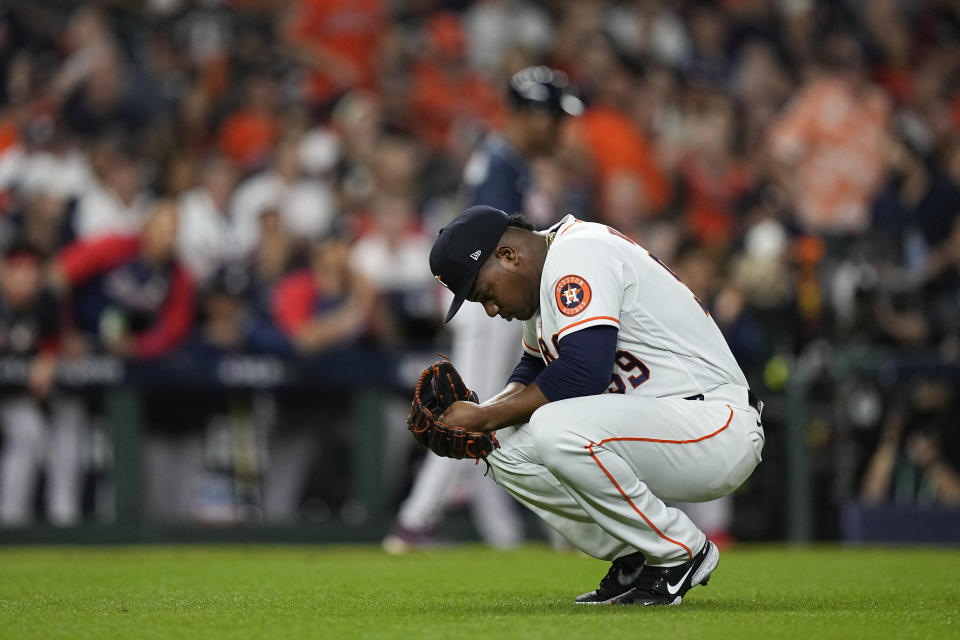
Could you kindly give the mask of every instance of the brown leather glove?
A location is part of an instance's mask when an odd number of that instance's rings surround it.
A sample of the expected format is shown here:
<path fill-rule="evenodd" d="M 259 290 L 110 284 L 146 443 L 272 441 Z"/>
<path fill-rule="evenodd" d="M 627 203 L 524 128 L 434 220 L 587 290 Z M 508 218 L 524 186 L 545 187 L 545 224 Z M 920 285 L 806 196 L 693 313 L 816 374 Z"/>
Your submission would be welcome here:
<path fill-rule="evenodd" d="M 456 401 L 479 402 L 476 393 L 468 389 L 453 364 L 448 360 L 440 360 L 429 366 L 420 375 L 407 419 L 408 428 L 418 442 L 440 456 L 458 459 L 485 459 L 494 449 L 499 448 L 499 443 L 493 434 L 468 431 L 460 427 L 445 424 L 439 420 L 442 413 Z"/>

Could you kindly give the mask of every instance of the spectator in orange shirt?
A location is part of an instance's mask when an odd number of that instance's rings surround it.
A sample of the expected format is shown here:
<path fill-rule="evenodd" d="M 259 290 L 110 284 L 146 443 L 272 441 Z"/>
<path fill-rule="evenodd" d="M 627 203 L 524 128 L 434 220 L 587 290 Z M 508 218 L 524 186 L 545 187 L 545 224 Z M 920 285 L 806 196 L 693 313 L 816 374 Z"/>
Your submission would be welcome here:
<path fill-rule="evenodd" d="M 371 88 L 375 84 L 377 55 L 387 24 L 387 16 L 382 0 L 298 0 L 293 7 L 289 20 L 288 39 L 310 69 L 308 92 L 311 102 L 318 106 L 327 105 L 339 96 L 355 88 Z"/>
<path fill-rule="evenodd" d="M 2 154 L 8 149 L 19 143 L 19 133 L 13 122 L 8 117 L 0 117 L 0 154 Z"/>
<path fill-rule="evenodd" d="M 838 33 L 828 37 L 825 43 L 820 75 L 809 82 L 773 125 L 770 136 L 772 156 L 780 163 L 780 178 L 794 202 L 798 223 L 808 231 L 817 233 L 850 234 L 864 231 L 870 222 L 870 201 L 884 176 L 884 152 L 891 106 L 882 92 L 867 82 L 863 69 L 863 55 L 860 45 L 851 34 Z"/>
<path fill-rule="evenodd" d="M 736 228 L 734 206 L 751 185 L 752 176 L 745 162 L 734 151 L 735 114 L 732 102 L 719 94 L 711 94 L 686 122 L 689 133 L 688 147 L 680 159 L 678 170 L 684 186 L 687 230 L 705 245 L 724 245 L 733 241 Z"/>
<path fill-rule="evenodd" d="M 426 139 L 437 149 L 452 151 L 456 155 L 465 156 L 467 148 L 479 138 L 484 129 L 495 128 L 502 123 L 504 115 L 499 93 L 491 83 L 467 64 L 465 38 L 457 15 L 450 13 L 442 13 L 431 18 L 426 27 L 429 49 L 415 67 L 413 82 L 413 127 L 416 134 Z"/>
<path fill-rule="evenodd" d="M 245 89 L 245 98 L 240 108 L 227 118 L 220 129 L 219 144 L 223 152 L 230 158 L 234 165 L 245 172 L 255 169 L 268 159 L 277 136 L 277 129 L 275 96 L 277 89 L 274 83 L 265 76 L 253 76 L 247 82 Z"/>
<path fill-rule="evenodd" d="M 608 192 L 608 180 L 622 180 L 624 174 L 636 176 L 639 184 L 638 196 L 641 201 L 637 208 L 638 215 L 647 218 L 657 214 L 667 203 L 670 193 L 670 186 L 666 176 L 656 161 L 653 149 L 638 126 L 628 115 L 634 84 L 627 68 L 616 56 L 611 45 L 603 38 L 593 38 L 590 43 L 606 43 L 606 63 L 597 65 L 604 77 L 594 78 L 597 93 L 594 100 L 579 119 L 572 121 L 568 140 L 577 154 L 584 159 L 592 171 L 597 194 Z M 600 202 L 597 209 L 602 213 L 606 209 L 607 203 Z"/>

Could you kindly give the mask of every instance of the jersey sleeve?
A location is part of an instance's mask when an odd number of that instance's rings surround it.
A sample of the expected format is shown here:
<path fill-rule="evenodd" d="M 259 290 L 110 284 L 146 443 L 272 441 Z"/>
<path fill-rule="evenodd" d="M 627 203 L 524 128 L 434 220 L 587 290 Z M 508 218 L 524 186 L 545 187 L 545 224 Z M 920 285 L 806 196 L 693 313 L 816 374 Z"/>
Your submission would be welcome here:
<path fill-rule="evenodd" d="M 610 383 L 618 336 L 618 332 L 615 328 L 604 325 L 596 325 L 584 331 L 573 332 L 572 336 L 559 342 L 559 358 L 542 368 L 535 378 L 535 382 L 545 397 L 552 402 L 568 398 L 599 394 L 603 393 Z"/>
<path fill-rule="evenodd" d="M 118 266 L 133 257 L 140 248 L 140 240 L 137 236 L 114 235 L 107 235 L 87 240 L 77 240 L 59 252 L 57 260 L 68 282 L 72 285 L 77 285 L 103 272 Z"/>
<path fill-rule="evenodd" d="M 277 284 L 271 297 L 271 305 L 274 322 L 283 333 L 291 337 L 295 336 L 312 318 L 316 304 L 316 292 L 310 274 L 305 271 L 289 275 Z"/>
<path fill-rule="evenodd" d="M 508 383 L 518 382 L 526 386 L 533 382 L 546 366 L 542 358 L 533 356 L 525 352 L 519 362 L 508 379 Z"/>
<path fill-rule="evenodd" d="M 545 266 L 544 286 L 549 288 L 544 292 L 541 313 L 551 313 L 551 325 L 558 328 L 556 339 L 561 340 L 568 335 L 590 327 L 608 325 L 619 329 L 624 293 L 624 262 L 617 251 L 601 240 L 589 237 L 572 237 L 563 242 L 557 241 L 550 250 Z"/>
<path fill-rule="evenodd" d="M 136 337 L 136 355 L 141 358 L 153 358 L 166 354 L 183 341 L 189 333 L 194 316 L 195 306 L 195 296 L 193 284 L 184 267 L 177 266 L 174 271 L 169 295 L 163 306 L 156 324 Z"/>

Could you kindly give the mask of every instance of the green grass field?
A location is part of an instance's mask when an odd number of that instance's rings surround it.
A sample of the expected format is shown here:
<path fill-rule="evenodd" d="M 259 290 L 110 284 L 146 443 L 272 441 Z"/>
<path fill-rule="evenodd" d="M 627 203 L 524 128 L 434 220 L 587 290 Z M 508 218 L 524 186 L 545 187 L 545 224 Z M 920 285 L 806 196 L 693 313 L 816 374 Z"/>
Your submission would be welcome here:
<path fill-rule="evenodd" d="M 475 546 L 392 558 L 371 547 L 96 547 L 88 548 L 0 548 L 0 638 L 302 638 L 598 638 L 960 638 L 960 553 L 955 550 L 738 548 L 724 552 L 709 586 L 692 589 L 681 607 L 659 608 L 573 606 L 571 599 L 594 587 L 609 565 L 582 556 L 554 553 L 540 546 L 512 552 L 493 552 Z"/>

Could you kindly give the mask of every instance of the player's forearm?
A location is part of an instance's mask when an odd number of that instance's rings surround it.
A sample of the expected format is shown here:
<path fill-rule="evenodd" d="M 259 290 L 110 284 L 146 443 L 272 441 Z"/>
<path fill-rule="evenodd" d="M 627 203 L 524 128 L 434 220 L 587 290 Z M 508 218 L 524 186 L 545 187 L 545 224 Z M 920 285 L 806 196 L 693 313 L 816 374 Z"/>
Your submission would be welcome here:
<path fill-rule="evenodd" d="M 315 353 L 356 336 L 363 331 L 362 319 L 351 306 L 346 306 L 323 316 L 317 317 L 300 329 L 294 337 L 294 342 L 299 349 L 306 353 Z"/>
<path fill-rule="evenodd" d="M 549 402 L 536 384 L 533 383 L 519 390 L 513 389 L 513 393 L 509 385 L 503 392 L 480 407 L 484 416 L 484 431 L 491 431 L 504 427 L 520 425 L 526 423 L 537 409 Z M 523 386 L 518 383 L 510 383 L 514 385 Z"/>
<path fill-rule="evenodd" d="M 525 389 L 526 385 L 516 382 L 509 382 L 501 392 L 481 403 L 482 406 L 488 405 L 503 401 L 510 397 L 519 393 Z"/>
<path fill-rule="evenodd" d="M 896 442 L 888 443 L 882 442 L 875 453 L 864 476 L 861 488 L 861 499 L 867 502 L 874 503 L 882 502 L 886 498 L 896 459 Z"/>
<path fill-rule="evenodd" d="M 950 506 L 955 506 L 960 504 L 960 476 L 946 463 L 942 460 L 937 459 L 932 465 L 930 469 L 936 489 L 939 501 L 944 504 Z"/>

